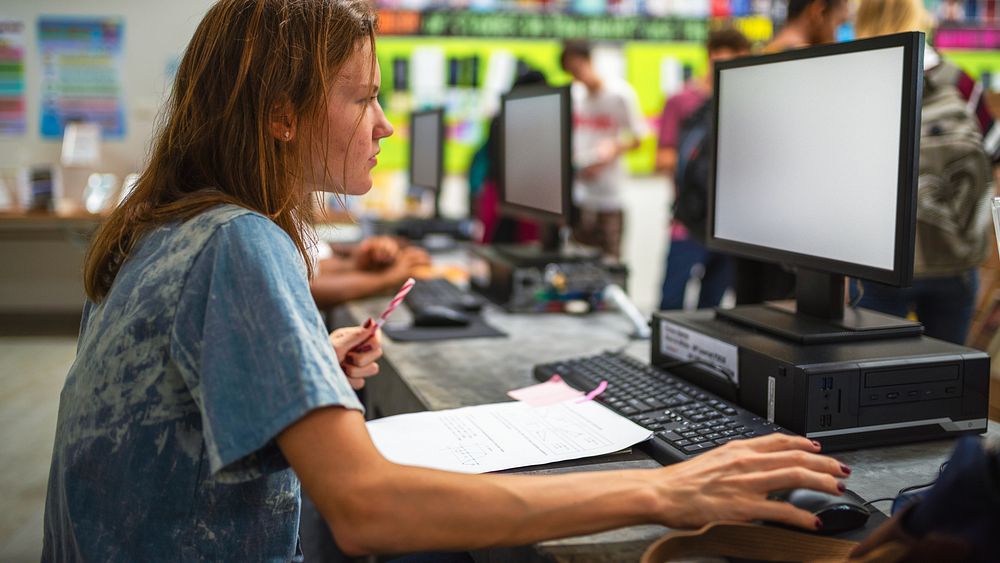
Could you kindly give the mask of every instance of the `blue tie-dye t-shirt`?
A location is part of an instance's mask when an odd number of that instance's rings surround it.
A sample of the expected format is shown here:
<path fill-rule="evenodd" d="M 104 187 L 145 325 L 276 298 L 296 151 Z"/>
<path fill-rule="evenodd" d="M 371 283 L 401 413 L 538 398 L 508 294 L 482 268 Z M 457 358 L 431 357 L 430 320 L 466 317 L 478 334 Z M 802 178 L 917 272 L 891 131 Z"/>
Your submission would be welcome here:
<path fill-rule="evenodd" d="M 340 368 L 310 293 L 302 259 L 289 237 L 269 219 L 235 206 L 219 206 L 183 222 L 160 227 L 143 238 L 120 270 L 106 298 L 98 305 L 86 303 L 77 354 L 62 392 L 45 511 L 43 561 L 287 561 L 298 555 L 299 483 L 276 444 L 276 435 L 311 410 L 328 404 L 362 409 Z"/>

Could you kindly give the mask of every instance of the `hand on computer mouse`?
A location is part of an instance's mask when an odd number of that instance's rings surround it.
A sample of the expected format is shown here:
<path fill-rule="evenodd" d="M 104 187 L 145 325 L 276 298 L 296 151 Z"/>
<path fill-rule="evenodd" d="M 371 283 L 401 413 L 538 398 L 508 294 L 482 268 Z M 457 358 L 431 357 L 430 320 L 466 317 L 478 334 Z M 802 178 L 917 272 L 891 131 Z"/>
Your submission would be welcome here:
<path fill-rule="evenodd" d="M 807 489 L 791 489 L 776 492 L 769 495 L 769 499 L 787 502 L 798 508 L 808 511 L 817 517 L 822 522 L 822 528 L 816 531 L 826 534 L 834 534 L 851 530 L 864 526 L 872 513 L 865 505 L 865 501 L 854 492 L 846 489 L 838 495 Z"/>
<path fill-rule="evenodd" d="M 736 521 L 768 520 L 811 530 L 817 530 L 821 524 L 816 515 L 788 503 L 767 499 L 770 492 L 782 489 L 808 488 L 839 495 L 840 479 L 846 478 L 851 470 L 831 457 L 819 455 L 820 445 L 805 438 L 777 433 L 753 439 L 734 441 L 681 463 L 658 469 L 662 477 L 656 484 L 660 490 L 660 498 L 666 499 L 659 516 L 663 524 L 673 528 L 697 528 L 709 522 L 725 520 Z"/>

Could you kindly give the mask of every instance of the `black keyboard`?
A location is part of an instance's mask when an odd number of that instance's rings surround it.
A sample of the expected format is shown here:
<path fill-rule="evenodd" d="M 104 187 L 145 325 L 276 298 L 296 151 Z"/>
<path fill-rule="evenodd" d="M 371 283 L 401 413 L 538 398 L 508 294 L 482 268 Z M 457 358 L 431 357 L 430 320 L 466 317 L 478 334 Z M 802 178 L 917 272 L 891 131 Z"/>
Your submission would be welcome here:
<path fill-rule="evenodd" d="M 535 379 L 544 381 L 557 374 L 571 386 L 586 392 L 595 388 L 603 379 L 608 382 L 607 389 L 595 399 L 603 405 L 654 432 L 653 439 L 642 445 L 653 458 L 664 465 L 688 459 L 733 440 L 758 436 L 775 432 L 791 433 L 740 407 L 723 400 L 663 370 L 620 353 L 607 352 L 603 354 L 534 366 Z"/>
<path fill-rule="evenodd" d="M 468 291 L 459 288 L 444 278 L 433 278 L 424 280 L 418 280 L 407 296 L 404 302 L 412 312 L 417 313 L 431 305 L 444 307 L 458 311 L 477 312 L 482 308 L 485 302 L 483 298 Z"/>

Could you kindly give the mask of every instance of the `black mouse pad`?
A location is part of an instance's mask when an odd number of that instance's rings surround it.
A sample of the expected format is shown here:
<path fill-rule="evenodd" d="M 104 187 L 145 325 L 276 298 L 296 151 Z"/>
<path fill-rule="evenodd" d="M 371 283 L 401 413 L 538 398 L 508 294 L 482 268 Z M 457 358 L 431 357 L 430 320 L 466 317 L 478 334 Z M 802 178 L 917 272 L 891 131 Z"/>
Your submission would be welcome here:
<path fill-rule="evenodd" d="M 457 327 L 419 327 L 409 326 L 399 327 L 383 326 L 382 331 L 395 341 L 406 342 L 427 341 L 472 338 L 501 337 L 507 337 L 506 333 L 495 328 L 478 317 L 472 319 L 469 325 Z"/>

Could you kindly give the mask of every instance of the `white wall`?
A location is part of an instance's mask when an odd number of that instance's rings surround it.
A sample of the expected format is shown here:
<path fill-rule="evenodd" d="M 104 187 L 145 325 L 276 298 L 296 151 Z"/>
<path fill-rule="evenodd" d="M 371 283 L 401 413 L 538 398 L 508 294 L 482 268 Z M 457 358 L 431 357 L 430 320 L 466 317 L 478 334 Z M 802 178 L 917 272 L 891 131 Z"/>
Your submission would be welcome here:
<path fill-rule="evenodd" d="M 126 173 L 138 170 L 144 162 L 156 114 L 165 95 L 167 65 L 180 56 L 199 21 L 212 2 L 208 0 L 1 0 L 0 5 L 0 18 L 21 20 L 24 24 L 26 81 L 26 133 L 22 135 L 0 135 L 0 173 L 11 186 L 17 168 L 36 164 L 57 163 L 62 142 L 55 140 L 42 140 L 39 134 L 41 81 L 41 62 L 37 44 L 37 22 L 39 16 L 55 15 L 76 16 L 121 16 L 124 26 L 121 78 L 125 103 L 126 135 L 122 139 L 103 142 L 101 171 L 111 172 L 123 177 Z"/>

